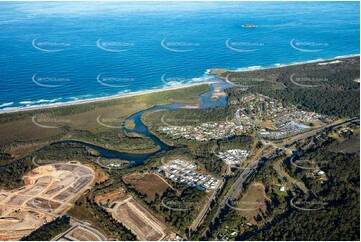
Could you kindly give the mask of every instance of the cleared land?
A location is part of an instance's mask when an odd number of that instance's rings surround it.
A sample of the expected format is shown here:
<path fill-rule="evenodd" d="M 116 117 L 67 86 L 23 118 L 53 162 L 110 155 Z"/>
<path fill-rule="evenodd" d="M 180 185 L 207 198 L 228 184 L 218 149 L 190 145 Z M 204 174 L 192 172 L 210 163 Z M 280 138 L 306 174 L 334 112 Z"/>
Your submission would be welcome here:
<path fill-rule="evenodd" d="M 129 197 L 116 205 L 113 209 L 109 209 L 112 213 L 114 218 L 118 220 L 126 226 L 137 235 L 138 239 L 146 241 L 170 240 L 175 238 L 175 234 L 153 215 L 149 212 L 142 206 L 133 198 Z"/>
<path fill-rule="evenodd" d="M 89 164 L 84 165 L 92 169 L 93 171 L 94 169 L 95 176 L 94 183 L 101 183 L 109 179 L 109 175 L 100 168 L 95 168 L 93 165 Z"/>
<path fill-rule="evenodd" d="M 72 207 L 74 201 L 85 191 L 90 188 L 94 180 L 95 175 L 93 170 L 88 167 L 74 162 L 69 163 L 64 163 L 45 165 L 36 168 L 23 177 L 26 185 L 24 187 L 10 191 L 0 191 L 0 240 L 16 240 L 30 233 L 44 224 L 65 213 L 68 209 Z"/>
<path fill-rule="evenodd" d="M 236 209 L 240 211 L 241 215 L 245 217 L 246 219 L 252 223 L 256 223 L 254 219 L 258 214 L 260 214 L 264 213 L 267 209 L 267 205 L 271 200 L 266 196 L 265 192 L 265 188 L 263 184 L 259 183 L 254 183 L 249 186 L 249 187 L 247 191 L 241 199 L 235 202 L 235 205 Z"/>
<path fill-rule="evenodd" d="M 106 205 L 104 206 L 109 206 L 115 202 L 121 200 L 125 198 L 125 193 L 123 189 L 119 189 L 119 190 L 112 191 L 108 193 L 97 195 L 95 198 L 95 202 L 99 204 Z"/>
<path fill-rule="evenodd" d="M 136 189 L 139 193 L 146 194 L 147 196 L 146 200 L 149 202 L 153 202 L 157 193 L 160 197 L 170 186 L 164 179 L 157 174 L 148 174 L 136 173 L 127 176 L 123 178 L 123 179 L 125 183 L 130 185 Z"/>
<path fill-rule="evenodd" d="M 346 154 L 359 154 L 360 152 L 360 137 L 352 136 L 352 137 L 344 141 L 335 148 L 334 151 Z"/>
<path fill-rule="evenodd" d="M 55 237 L 53 240 L 56 241 L 106 241 L 107 239 L 103 234 L 94 228 L 83 223 L 81 224 L 77 222 L 75 222 L 71 228 L 60 235 Z"/>

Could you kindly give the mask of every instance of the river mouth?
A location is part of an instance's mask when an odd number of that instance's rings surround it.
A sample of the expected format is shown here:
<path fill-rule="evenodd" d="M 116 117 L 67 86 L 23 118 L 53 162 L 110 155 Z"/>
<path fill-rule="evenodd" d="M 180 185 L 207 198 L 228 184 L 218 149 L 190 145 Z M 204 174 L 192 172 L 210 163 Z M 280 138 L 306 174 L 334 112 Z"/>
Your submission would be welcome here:
<path fill-rule="evenodd" d="M 110 159 L 119 159 L 128 162 L 132 166 L 142 165 L 147 160 L 151 157 L 160 153 L 169 151 L 175 148 L 164 143 L 157 137 L 150 132 L 147 127 L 142 121 L 141 118 L 144 113 L 160 110 L 176 110 L 193 106 L 197 109 L 202 109 L 222 107 L 226 106 L 228 101 L 228 96 L 220 96 L 216 99 L 212 98 L 215 92 L 222 92 L 226 89 L 235 86 L 217 77 L 214 77 L 214 83 L 210 83 L 210 90 L 198 96 L 200 100 L 200 104 L 172 103 L 164 105 L 158 105 L 141 111 L 129 116 L 126 120 L 134 122 L 135 126 L 133 129 L 127 129 L 123 124 L 121 128 L 128 132 L 133 132 L 144 135 L 152 140 L 156 146 L 160 147 L 157 151 L 143 154 L 135 154 L 110 150 L 103 147 L 91 144 L 85 142 L 68 140 L 55 143 L 76 143 L 92 149 L 98 152 L 100 157 Z"/>
<path fill-rule="evenodd" d="M 176 147 L 165 144 L 157 137 L 150 132 L 146 125 L 142 122 L 141 118 L 144 113 L 160 110 L 176 110 L 191 107 L 197 109 L 203 109 L 223 107 L 227 106 L 229 96 L 225 95 L 220 96 L 216 99 L 214 99 L 214 93 L 223 92 L 227 89 L 235 86 L 235 85 L 227 82 L 215 76 L 213 81 L 210 85 L 210 90 L 198 96 L 201 104 L 177 103 L 172 103 L 164 105 L 157 105 L 133 114 L 126 119 L 121 127 L 121 128 L 127 132 L 134 132 L 145 136 L 151 139 L 154 143 L 154 145 L 159 147 L 159 149 L 153 152 L 147 153 L 141 153 L 137 154 L 133 153 L 121 152 L 115 150 L 111 150 L 100 146 L 82 141 L 74 140 L 65 140 L 54 142 L 49 145 L 64 144 L 70 144 L 68 143 L 77 144 L 95 150 L 98 154 L 98 158 L 107 159 L 116 159 L 128 163 L 128 166 L 125 166 L 121 169 L 142 165 L 150 158 L 162 152 L 166 152 L 176 148 Z M 126 128 L 124 124 L 126 121 L 130 121 L 134 122 L 135 126 L 133 129 Z M 46 148 L 47 146 L 37 150 L 40 151 Z M 97 160 L 93 161 L 97 163 Z"/>

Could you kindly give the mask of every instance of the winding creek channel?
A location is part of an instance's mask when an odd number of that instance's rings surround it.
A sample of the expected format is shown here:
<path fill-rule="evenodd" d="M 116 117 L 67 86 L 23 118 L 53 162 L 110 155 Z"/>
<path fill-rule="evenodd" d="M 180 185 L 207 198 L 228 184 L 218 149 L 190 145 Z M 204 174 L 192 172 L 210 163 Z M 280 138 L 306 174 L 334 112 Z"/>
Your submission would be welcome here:
<path fill-rule="evenodd" d="M 96 150 L 102 158 L 114 159 L 118 159 L 126 161 L 135 166 L 143 164 L 149 158 L 161 152 L 168 151 L 175 148 L 164 143 L 157 137 L 150 132 L 147 127 L 141 120 L 142 115 L 147 112 L 152 112 L 158 110 L 174 110 L 181 109 L 192 104 L 178 103 L 171 103 L 164 105 L 157 105 L 145 110 L 136 113 L 128 117 L 127 120 L 133 121 L 135 125 L 135 129 L 128 129 L 123 126 L 121 128 L 128 132 L 135 132 L 143 135 L 149 138 L 153 141 L 155 145 L 160 147 L 160 149 L 154 152 L 143 154 L 135 154 L 123 152 L 119 152 L 111 150 L 98 146 L 90 144 L 84 142 L 74 141 L 70 141 L 72 140 L 57 142 L 60 143 L 68 142 L 77 143 L 90 148 Z M 212 108 L 223 107 L 227 105 L 228 98 L 225 94 L 224 96 L 220 95 L 216 100 L 212 100 L 212 96 L 215 90 L 222 92 L 226 89 L 234 86 L 234 85 L 223 80 L 215 76 L 210 85 L 210 90 L 198 96 L 201 102 L 197 105 L 197 109 L 203 109 Z"/>

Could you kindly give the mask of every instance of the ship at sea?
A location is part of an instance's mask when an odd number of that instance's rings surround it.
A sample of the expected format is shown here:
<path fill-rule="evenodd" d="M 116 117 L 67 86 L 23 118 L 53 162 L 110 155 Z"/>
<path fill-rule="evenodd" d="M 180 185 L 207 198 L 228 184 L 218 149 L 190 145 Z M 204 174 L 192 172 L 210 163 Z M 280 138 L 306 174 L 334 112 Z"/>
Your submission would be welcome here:
<path fill-rule="evenodd" d="M 258 25 L 252 24 L 245 24 L 241 26 L 244 28 L 258 28 Z"/>
<path fill-rule="evenodd" d="M 293 11 L 306 5 L 301 2 L 211 2 L 207 8 L 200 2 L 174 2 L 167 4 L 160 2 L 95 2 L 87 3 L 79 1 L 73 4 L 71 9 L 65 8 L 62 2 L 43 2 L 38 5 L 31 2 L 0 2 L 0 73 L 4 80 L 0 81 L 0 111 L 69 103 L 76 103 L 86 100 L 122 95 L 163 88 L 212 80 L 213 76 L 203 72 L 208 69 L 216 69 L 245 70 L 285 65 L 319 59 L 331 59 L 338 56 L 351 55 L 360 53 L 360 23 L 354 20 L 360 18 L 359 2 L 307 2 L 307 20 L 302 11 Z M 289 43 L 293 38 L 296 43 L 314 43 L 315 46 L 297 46 L 310 51 L 306 52 L 292 48 Z M 74 26 L 81 26 L 81 33 L 77 35 L 73 34 Z M 330 21 L 330 9 L 342 9 L 342 11 L 332 11 L 332 18 L 338 21 Z M 227 48 L 226 41 L 232 49 Z"/>

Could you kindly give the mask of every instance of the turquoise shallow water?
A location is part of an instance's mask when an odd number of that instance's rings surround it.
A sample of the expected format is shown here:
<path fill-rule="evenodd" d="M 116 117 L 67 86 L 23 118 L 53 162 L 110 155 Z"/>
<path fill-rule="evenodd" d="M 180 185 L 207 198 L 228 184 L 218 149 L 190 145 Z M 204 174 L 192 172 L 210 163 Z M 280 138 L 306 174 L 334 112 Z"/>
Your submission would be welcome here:
<path fill-rule="evenodd" d="M 17 108 L 66 102 L 162 88 L 211 80 L 212 76 L 205 74 L 207 69 L 216 68 L 241 69 L 255 69 L 348 55 L 359 54 L 360 31 L 359 18 L 359 2 L 274 2 L 182 3 L 59 3 L 50 3 L 1 2 L 0 10 L 0 109 L 4 110 Z M 256 24 L 258 28 L 242 28 L 243 24 Z"/>

